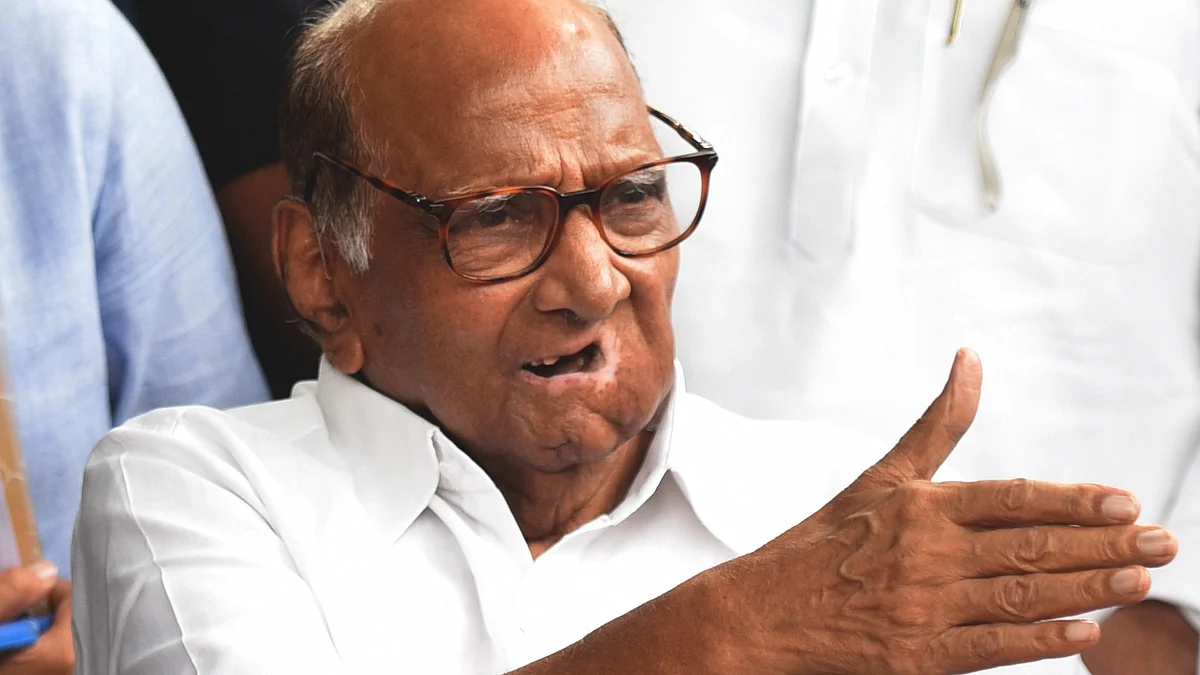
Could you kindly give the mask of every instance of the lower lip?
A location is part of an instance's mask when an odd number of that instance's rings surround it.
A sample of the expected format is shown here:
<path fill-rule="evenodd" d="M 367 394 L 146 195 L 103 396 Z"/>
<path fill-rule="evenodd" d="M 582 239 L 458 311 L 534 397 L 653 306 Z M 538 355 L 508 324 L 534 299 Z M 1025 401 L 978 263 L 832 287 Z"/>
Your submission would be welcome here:
<path fill-rule="evenodd" d="M 599 388 L 614 381 L 617 359 L 614 351 L 604 350 L 604 363 L 602 367 L 593 371 L 573 373 L 546 378 L 540 377 L 524 369 L 520 370 L 520 377 L 523 381 L 540 389 L 550 395 L 555 396 L 574 390 Z"/>

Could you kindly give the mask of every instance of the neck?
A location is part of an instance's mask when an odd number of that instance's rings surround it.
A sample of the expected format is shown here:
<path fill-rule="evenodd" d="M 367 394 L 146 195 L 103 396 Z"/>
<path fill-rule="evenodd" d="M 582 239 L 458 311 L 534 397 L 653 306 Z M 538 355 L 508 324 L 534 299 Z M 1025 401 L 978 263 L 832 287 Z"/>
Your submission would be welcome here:
<path fill-rule="evenodd" d="M 644 430 L 598 462 L 576 465 L 568 469 L 551 473 L 506 470 L 492 471 L 493 467 L 482 467 L 492 477 L 508 504 L 535 559 L 567 534 L 602 515 L 611 512 L 624 498 L 643 464 L 653 433 Z"/>

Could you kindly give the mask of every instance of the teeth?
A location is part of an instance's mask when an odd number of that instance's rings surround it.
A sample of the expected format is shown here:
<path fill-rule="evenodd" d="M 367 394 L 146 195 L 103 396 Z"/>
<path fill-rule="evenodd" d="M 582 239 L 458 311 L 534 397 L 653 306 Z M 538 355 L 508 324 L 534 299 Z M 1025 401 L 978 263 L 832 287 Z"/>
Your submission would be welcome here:
<path fill-rule="evenodd" d="M 555 364 L 559 361 L 561 357 L 550 357 L 543 359 L 538 359 L 531 362 L 531 365 L 537 367 L 546 366 L 550 366 Z"/>

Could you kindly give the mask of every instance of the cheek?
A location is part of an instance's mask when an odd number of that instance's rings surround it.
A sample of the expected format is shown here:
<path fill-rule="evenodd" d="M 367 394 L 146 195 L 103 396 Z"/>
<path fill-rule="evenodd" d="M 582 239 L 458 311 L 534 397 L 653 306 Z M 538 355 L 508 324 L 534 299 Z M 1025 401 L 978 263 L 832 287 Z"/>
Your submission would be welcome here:
<path fill-rule="evenodd" d="M 398 274 L 374 284 L 366 308 L 367 322 L 362 329 L 370 380 L 388 394 L 407 404 L 425 408 L 456 407 L 481 395 L 490 374 L 495 372 L 497 336 L 511 302 L 461 280 L 442 265 L 432 269 L 409 266 L 410 274 Z"/>
<path fill-rule="evenodd" d="M 634 262 L 625 271 L 631 287 L 628 319 L 621 322 L 621 365 L 618 370 L 614 391 L 609 392 L 608 402 L 618 419 L 639 424 L 646 422 L 655 411 L 673 381 L 675 348 L 673 329 L 671 325 L 671 301 L 678 264 L 678 256 L 664 255 Z"/>
<path fill-rule="evenodd" d="M 649 260 L 655 264 L 644 269 L 629 273 L 632 300 L 637 322 L 651 347 L 656 351 L 666 350 L 671 360 L 674 355 L 673 328 L 671 324 L 671 309 L 679 262 L 677 248 Z"/>
<path fill-rule="evenodd" d="M 666 252 L 660 254 L 662 268 L 660 274 L 668 288 L 668 296 L 673 295 L 675 285 L 678 274 L 681 259 L 680 254 L 680 246 L 676 247 Z"/>
<path fill-rule="evenodd" d="M 456 387 L 436 386 L 440 383 L 455 383 L 461 386 L 485 386 L 488 379 L 497 372 L 497 347 L 507 314 L 502 303 L 477 302 L 470 299 L 440 297 L 422 307 L 420 313 L 415 316 L 410 331 L 412 344 L 419 354 L 419 369 L 424 379 L 431 380 L 434 385 L 429 391 Z"/>

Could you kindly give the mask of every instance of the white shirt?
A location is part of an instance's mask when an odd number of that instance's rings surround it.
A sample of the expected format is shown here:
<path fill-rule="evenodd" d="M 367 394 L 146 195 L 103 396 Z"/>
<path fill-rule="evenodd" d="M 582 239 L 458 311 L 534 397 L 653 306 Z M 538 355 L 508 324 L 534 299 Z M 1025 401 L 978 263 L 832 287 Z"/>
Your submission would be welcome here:
<path fill-rule="evenodd" d="M 817 510 L 885 452 L 887 444 L 810 423 L 749 421 L 683 391 L 681 375 L 641 471 L 619 507 L 565 537 L 534 561 L 502 495 L 483 471 L 428 421 L 325 364 L 317 383 L 301 383 L 292 399 L 228 412 L 195 407 L 163 410 L 143 416 L 106 436 L 88 464 L 73 557 L 74 611 L 78 674 L 169 675 L 432 673 L 483 675 L 509 671 L 560 649 L 707 568 L 757 548 Z M 837 468 L 822 466 L 814 458 L 832 453 L 845 458 Z"/>
<path fill-rule="evenodd" d="M 998 82 L 988 128 L 1005 192 L 998 213 L 985 210 L 975 124 L 983 85 L 1013 0 L 967 0 L 961 37 L 953 48 L 945 45 L 955 0 L 607 0 L 643 79 L 648 101 L 703 134 L 719 152 L 707 215 L 686 244 L 674 309 L 679 351 L 692 390 L 744 415 L 816 419 L 894 439 L 920 414 L 924 400 L 939 388 L 956 347 L 974 346 L 984 362 L 983 403 L 976 423 L 952 461 L 967 476 L 1106 483 L 1133 490 L 1142 500 L 1144 522 L 1167 522 L 1181 537 L 1181 553 L 1175 564 L 1155 575 L 1156 593 L 1183 606 L 1200 607 L 1200 469 L 1195 467 L 1174 513 L 1171 502 L 1200 441 L 1200 7 L 1198 0 L 1036 0 L 1027 17 L 1018 58 Z"/>

